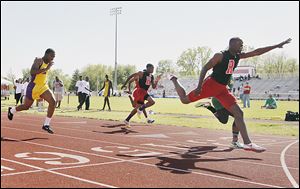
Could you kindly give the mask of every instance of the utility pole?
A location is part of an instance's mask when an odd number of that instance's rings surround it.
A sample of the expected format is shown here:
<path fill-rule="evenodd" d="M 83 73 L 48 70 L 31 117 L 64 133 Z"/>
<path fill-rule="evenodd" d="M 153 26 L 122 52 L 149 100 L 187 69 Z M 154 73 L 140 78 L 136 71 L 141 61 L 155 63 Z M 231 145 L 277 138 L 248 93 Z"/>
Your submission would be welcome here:
<path fill-rule="evenodd" d="M 115 69 L 114 80 L 114 84 L 113 86 L 115 91 L 117 91 L 117 16 L 122 13 L 121 12 L 122 7 L 118 7 L 110 9 L 110 15 L 113 15 L 111 16 L 115 15 L 116 20 L 115 27 Z"/>

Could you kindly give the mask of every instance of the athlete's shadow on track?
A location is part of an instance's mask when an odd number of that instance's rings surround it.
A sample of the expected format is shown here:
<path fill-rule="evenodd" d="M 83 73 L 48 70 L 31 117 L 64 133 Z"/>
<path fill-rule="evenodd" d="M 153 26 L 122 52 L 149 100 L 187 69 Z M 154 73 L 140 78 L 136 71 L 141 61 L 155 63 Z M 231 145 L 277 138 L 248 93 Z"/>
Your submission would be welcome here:
<path fill-rule="evenodd" d="M 160 170 L 169 171 L 170 173 L 179 174 L 189 174 L 196 170 L 206 171 L 207 172 L 211 172 L 215 174 L 220 174 L 228 176 L 231 176 L 243 179 L 247 179 L 247 178 L 240 175 L 234 174 L 228 172 L 212 169 L 202 167 L 198 167 L 197 168 L 196 163 L 207 162 L 222 162 L 238 160 L 255 160 L 259 161 L 262 159 L 254 158 L 241 157 L 237 158 L 205 158 L 205 157 L 201 159 L 201 155 L 203 155 L 209 152 L 209 153 L 226 152 L 230 152 L 234 149 L 230 149 L 214 150 L 218 146 L 202 146 L 198 147 L 193 147 L 187 148 L 187 152 L 169 152 L 172 154 L 176 154 L 180 156 L 172 157 L 167 157 L 171 155 L 167 155 L 153 156 L 152 157 L 156 157 L 160 162 L 156 164 L 155 164 Z M 118 156 L 123 156 L 130 157 L 129 155 L 118 154 Z M 151 156 L 147 156 L 143 158 L 147 158 L 151 157 Z"/>
<path fill-rule="evenodd" d="M 105 134 L 115 134 L 122 133 L 126 134 L 133 133 L 139 133 L 139 132 L 131 130 L 124 130 L 120 129 L 120 130 L 111 131 L 103 132 L 97 131 L 93 131 L 93 132 Z"/>
<path fill-rule="evenodd" d="M 12 139 L 1 137 L 1 143 L 2 141 L 5 142 L 20 142 L 25 141 L 40 140 L 48 140 L 48 138 L 41 138 L 37 137 L 26 139 L 18 140 Z"/>

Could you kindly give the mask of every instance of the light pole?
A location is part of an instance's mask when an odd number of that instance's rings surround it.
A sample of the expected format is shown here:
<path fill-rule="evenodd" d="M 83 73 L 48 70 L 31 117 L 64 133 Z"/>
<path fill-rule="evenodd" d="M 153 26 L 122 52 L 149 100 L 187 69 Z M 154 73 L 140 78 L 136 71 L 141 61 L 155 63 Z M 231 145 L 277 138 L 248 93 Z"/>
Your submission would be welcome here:
<path fill-rule="evenodd" d="M 122 7 L 118 7 L 114 8 L 111 8 L 110 11 L 110 15 L 115 15 L 116 17 L 115 32 L 115 67 L 114 82 L 114 89 L 116 92 L 117 88 L 117 15 L 121 14 L 121 11 Z"/>

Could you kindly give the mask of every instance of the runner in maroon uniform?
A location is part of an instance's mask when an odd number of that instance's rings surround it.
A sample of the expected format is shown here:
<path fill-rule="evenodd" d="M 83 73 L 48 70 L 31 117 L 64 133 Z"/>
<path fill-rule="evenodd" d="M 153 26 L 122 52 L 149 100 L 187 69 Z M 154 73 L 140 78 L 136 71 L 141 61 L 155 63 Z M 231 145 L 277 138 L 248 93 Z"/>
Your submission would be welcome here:
<path fill-rule="evenodd" d="M 140 103 L 134 100 L 131 95 L 132 94 L 131 91 L 131 83 L 135 82 L 134 92 L 138 87 L 139 89 L 139 79 L 134 77 L 128 82 L 128 89 L 127 93 L 129 94 L 129 98 L 133 108 L 135 108 L 144 104 L 144 102 L 142 103 Z M 144 115 L 147 120 L 147 123 L 150 124 L 154 122 L 155 120 L 150 118 L 149 119 L 146 111 L 144 108 L 143 113 Z"/>
<path fill-rule="evenodd" d="M 249 138 L 244 120 L 243 112 L 238 105 L 234 96 L 230 93 L 226 87 L 234 70 L 237 66 L 240 59 L 242 59 L 260 55 L 265 53 L 276 48 L 282 48 L 283 46 L 291 41 L 291 38 L 276 45 L 256 49 L 256 50 L 246 53 L 242 53 L 243 41 L 239 38 L 232 38 L 229 42 L 229 49 L 220 53 L 216 53 L 203 68 L 200 75 L 198 87 L 187 95 L 183 87 L 179 83 L 176 76 L 172 75 L 171 74 L 170 79 L 173 83 L 182 103 L 187 104 L 197 101 L 201 99 L 211 97 L 215 97 L 229 112 L 233 114 L 235 123 L 239 130 L 242 136 L 244 143 L 244 149 L 259 152 L 265 151 L 266 149 L 255 144 L 251 142 L 250 138 Z M 213 73 L 208 77 L 204 80 L 206 73 L 213 67 Z"/>
<path fill-rule="evenodd" d="M 156 103 L 148 93 L 148 90 L 151 85 L 154 90 L 156 88 L 157 84 L 160 79 L 160 76 L 157 77 L 155 81 L 154 82 L 154 78 L 152 74 L 154 70 L 154 66 L 151 64 L 147 64 L 146 69 L 146 70 L 135 73 L 128 77 L 128 78 L 122 87 L 122 89 L 126 88 L 126 84 L 133 78 L 136 78 L 138 81 L 138 85 L 139 87 L 134 90 L 133 94 L 134 102 L 139 105 L 136 106 L 125 120 L 124 123 L 125 123 L 127 128 L 131 128 L 129 122 L 132 117 L 137 113 L 138 113 L 139 117 L 143 110 L 154 105 Z M 144 104 L 144 102 L 146 99 L 148 103 Z"/>

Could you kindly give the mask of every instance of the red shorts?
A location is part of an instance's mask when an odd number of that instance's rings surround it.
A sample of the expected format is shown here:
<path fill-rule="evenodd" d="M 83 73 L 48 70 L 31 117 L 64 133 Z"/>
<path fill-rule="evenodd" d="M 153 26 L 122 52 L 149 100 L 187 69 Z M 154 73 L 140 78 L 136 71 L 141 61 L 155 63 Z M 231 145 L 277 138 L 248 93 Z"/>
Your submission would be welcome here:
<path fill-rule="evenodd" d="M 144 102 L 149 96 L 148 92 L 144 89 L 140 88 L 136 88 L 135 90 L 134 88 L 133 95 L 134 101 L 135 103 L 144 104 Z"/>
<path fill-rule="evenodd" d="M 192 102 L 194 102 L 204 98 L 213 97 L 215 97 L 227 110 L 233 105 L 237 103 L 236 99 L 229 91 L 225 85 L 219 83 L 212 78 L 210 77 L 208 77 L 208 78 L 204 80 L 201 91 L 199 96 L 195 96 L 194 91 L 191 91 L 188 95 L 189 100 Z"/>

